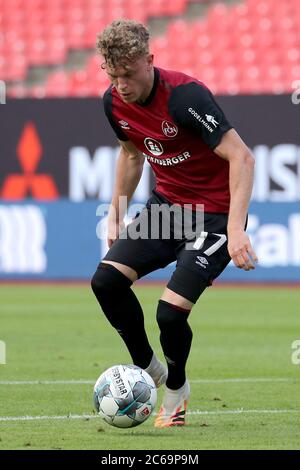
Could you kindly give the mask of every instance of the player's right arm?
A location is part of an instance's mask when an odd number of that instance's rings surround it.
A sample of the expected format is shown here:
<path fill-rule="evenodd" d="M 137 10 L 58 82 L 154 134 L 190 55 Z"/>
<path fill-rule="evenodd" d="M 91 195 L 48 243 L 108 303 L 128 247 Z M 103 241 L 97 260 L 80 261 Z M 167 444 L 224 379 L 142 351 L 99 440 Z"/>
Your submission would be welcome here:
<path fill-rule="evenodd" d="M 131 198 L 140 180 L 142 174 L 144 161 L 144 156 L 135 146 L 130 140 L 124 141 L 119 140 L 120 147 L 121 146 L 116 168 L 115 183 L 113 195 L 108 216 L 108 245 L 111 246 L 113 242 L 117 239 L 121 230 L 124 226 L 123 221 L 127 209 L 127 205 Z M 126 199 L 120 205 L 120 197 L 124 195 Z"/>

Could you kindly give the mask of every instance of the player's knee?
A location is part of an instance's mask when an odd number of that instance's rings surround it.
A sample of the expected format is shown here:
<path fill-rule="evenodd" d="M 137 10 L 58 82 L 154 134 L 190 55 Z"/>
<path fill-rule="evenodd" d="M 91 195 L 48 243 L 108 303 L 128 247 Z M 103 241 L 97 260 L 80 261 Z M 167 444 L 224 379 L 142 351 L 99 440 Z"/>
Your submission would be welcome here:
<path fill-rule="evenodd" d="M 178 307 L 163 300 L 159 300 L 157 311 L 157 317 L 156 315 L 157 322 L 161 330 L 165 330 L 166 329 L 171 330 L 175 329 L 180 328 L 183 323 L 187 322 L 188 317 L 189 313 L 189 310 L 185 310 Z"/>
<path fill-rule="evenodd" d="M 93 291 L 96 296 L 103 292 L 107 290 L 109 286 L 107 273 L 102 268 L 102 267 L 101 263 L 98 267 L 91 280 L 91 287 Z"/>
<path fill-rule="evenodd" d="M 194 304 L 196 303 L 200 296 L 208 286 L 210 284 L 206 280 L 202 279 L 194 272 L 188 269 L 183 266 L 178 266 L 174 272 L 167 286 L 167 288 L 175 293 L 180 296 Z"/>
<path fill-rule="evenodd" d="M 118 269 L 111 265 L 107 263 L 100 263 L 96 271 L 91 280 L 91 286 L 94 293 L 98 299 L 104 296 L 110 295 L 113 293 L 117 293 L 126 288 L 130 288 L 132 281 L 122 274 Z"/>

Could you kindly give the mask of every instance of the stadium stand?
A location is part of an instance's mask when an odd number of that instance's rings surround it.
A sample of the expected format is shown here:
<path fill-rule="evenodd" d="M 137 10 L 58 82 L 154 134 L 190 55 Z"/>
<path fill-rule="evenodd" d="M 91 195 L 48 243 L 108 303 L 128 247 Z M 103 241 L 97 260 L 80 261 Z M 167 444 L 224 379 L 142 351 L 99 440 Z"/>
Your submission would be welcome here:
<path fill-rule="evenodd" d="M 80 0 L 53 0 L 46 2 L 39 0 L 0 0 L 0 78 L 8 83 L 8 95 L 12 97 L 97 96 L 106 89 L 108 82 L 104 72 L 100 71 L 100 61 L 94 52 L 96 35 L 104 26 L 116 18 L 123 17 L 133 18 L 146 23 L 155 18 L 168 18 L 168 24 L 164 34 L 152 38 L 151 46 L 156 58 L 155 63 L 165 68 L 177 69 L 193 75 L 202 80 L 217 94 L 277 93 L 291 92 L 293 81 L 300 77 L 300 0 L 246 0 L 234 4 L 209 0 L 174 0 L 170 2 L 163 0 Z M 184 14 L 191 3 L 210 4 L 205 17 L 190 21 L 184 18 Z M 83 65 L 69 71 L 67 64 L 69 56 L 74 51 L 80 51 L 86 55 Z M 37 69 L 44 69 L 44 78 L 38 82 L 30 80 L 31 72 Z"/>

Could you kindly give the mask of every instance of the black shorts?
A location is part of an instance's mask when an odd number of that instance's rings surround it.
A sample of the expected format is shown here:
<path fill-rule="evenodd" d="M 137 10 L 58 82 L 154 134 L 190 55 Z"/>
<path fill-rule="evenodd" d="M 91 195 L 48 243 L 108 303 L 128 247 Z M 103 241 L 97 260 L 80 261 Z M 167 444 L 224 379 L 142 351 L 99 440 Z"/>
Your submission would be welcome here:
<path fill-rule="evenodd" d="M 228 215 L 219 213 L 204 213 L 204 226 L 196 229 L 195 211 L 192 213 L 193 221 L 192 227 L 195 231 L 195 235 L 191 235 L 178 237 L 178 233 L 173 229 L 179 225 L 172 216 L 166 221 L 165 215 L 161 214 L 153 220 L 150 215 L 154 205 L 158 206 L 165 205 L 172 206 L 169 202 L 154 190 L 152 195 L 144 208 L 125 229 L 117 240 L 113 244 L 104 258 L 107 261 L 114 261 L 130 267 L 136 271 L 139 278 L 157 269 L 166 267 L 170 262 L 177 261 L 175 269 L 167 286 L 173 291 L 195 303 L 206 287 L 212 284 L 213 280 L 218 277 L 231 260 L 227 250 L 227 225 Z M 169 224 L 169 234 L 168 238 L 163 238 L 161 225 L 163 221 Z M 147 227 L 145 231 L 140 229 Z M 144 234 L 139 236 L 139 232 Z"/>

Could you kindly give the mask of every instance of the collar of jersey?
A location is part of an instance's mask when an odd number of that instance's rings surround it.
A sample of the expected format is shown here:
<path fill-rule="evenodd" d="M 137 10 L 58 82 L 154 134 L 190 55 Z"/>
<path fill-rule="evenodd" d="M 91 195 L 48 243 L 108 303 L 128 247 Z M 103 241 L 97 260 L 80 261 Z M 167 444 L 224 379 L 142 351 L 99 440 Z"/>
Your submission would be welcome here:
<path fill-rule="evenodd" d="M 154 80 L 152 89 L 149 95 L 146 100 L 142 103 L 134 103 L 137 104 L 139 106 L 144 107 L 149 105 L 152 101 L 155 95 L 157 88 L 159 80 L 159 71 L 155 66 L 154 69 Z"/>

